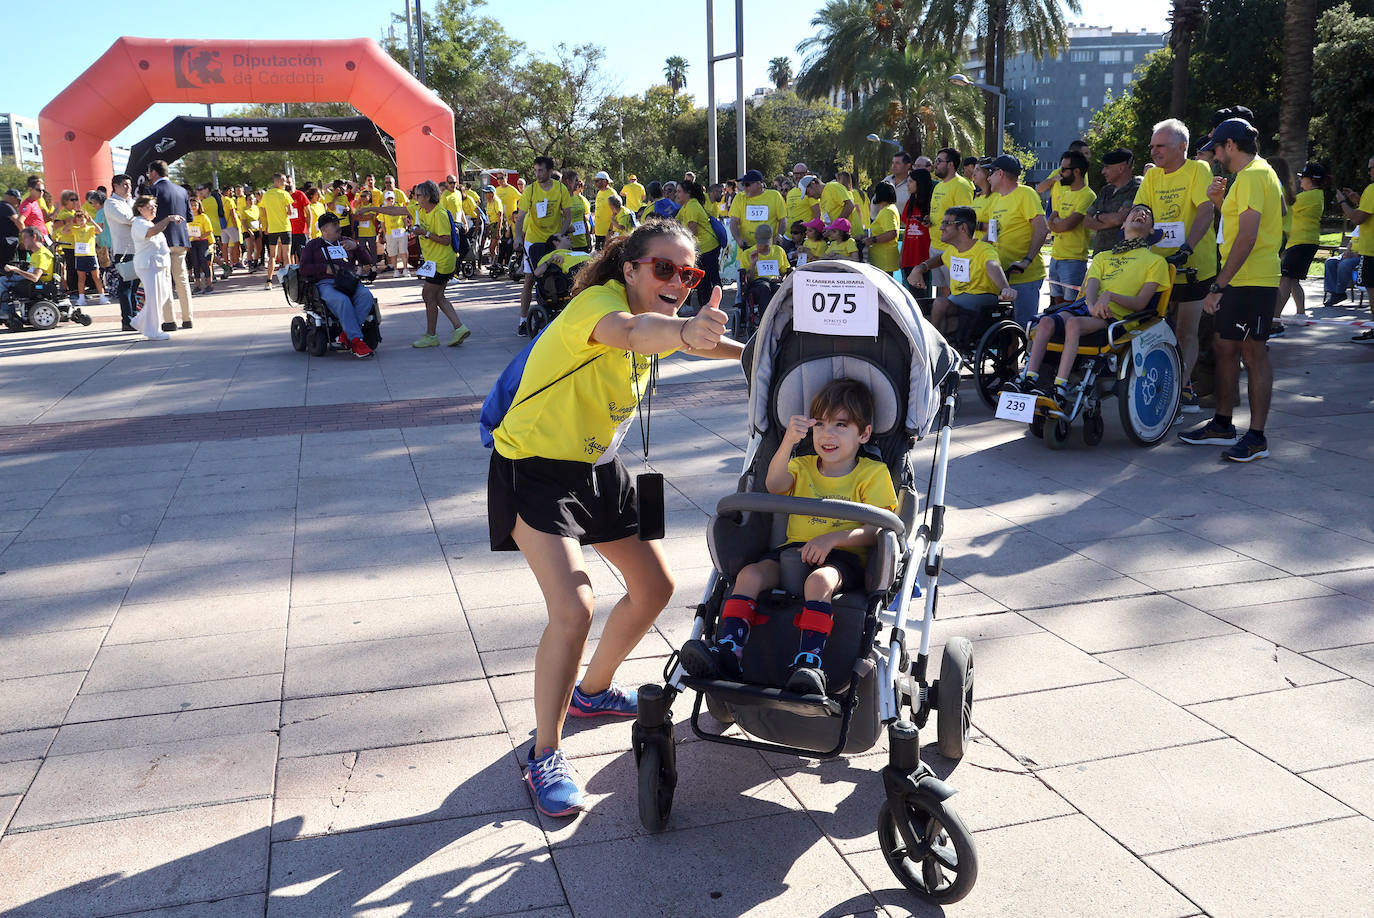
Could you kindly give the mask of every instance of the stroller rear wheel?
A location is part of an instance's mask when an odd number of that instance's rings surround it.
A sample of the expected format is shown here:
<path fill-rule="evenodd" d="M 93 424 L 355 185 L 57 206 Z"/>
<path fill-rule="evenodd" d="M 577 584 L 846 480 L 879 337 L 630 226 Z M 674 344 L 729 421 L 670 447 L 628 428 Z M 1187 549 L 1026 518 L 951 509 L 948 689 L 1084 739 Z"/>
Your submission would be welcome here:
<path fill-rule="evenodd" d="M 929 797 L 921 798 L 907 797 L 898 812 L 890 801 L 884 802 L 879 815 L 878 837 L 883 854 L 891 870 L 907 889 L 922 899 L 937 904 L 948 904 L 962 900 L 971 890 L 977 878 L 977 860 L 970 833 L 956 813 L 943 802 Z"/>
<path fill-rule="evenodd" d="M 967 750 L 974 690 L 973 649 L 970 641 L 962 637 L 951 637 L 946 643 L 942 657 L 940 676 L 937 685 L 937 735 L 939 751 L 945 758 L 961 759 Z"/>

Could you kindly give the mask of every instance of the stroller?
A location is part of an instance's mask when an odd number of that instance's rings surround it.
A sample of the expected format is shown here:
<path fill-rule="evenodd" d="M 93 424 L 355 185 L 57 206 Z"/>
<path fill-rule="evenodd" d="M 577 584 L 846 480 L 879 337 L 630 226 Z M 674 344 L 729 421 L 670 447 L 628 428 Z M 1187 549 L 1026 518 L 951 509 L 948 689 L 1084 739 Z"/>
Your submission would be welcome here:
<path fill-rule="evenodd" d="M 677 778 L 671 704 L 687 688 L 697 693 L 690 722 L 696 735 L 708 741 L 819 759 L 867 751 L 887 729 L 891 758 L 882 773 L 887 799 L 879 815 L 879 841 L 888 864 L 907 889 L 930 902 L 949 903 L 967 896 L 977 876 L 972 836 L 946 801 L 955 792 L 920 761 L 918 731 L 935 711 L 940 752 L 950 758 L 961 758 L 967 745 L 973 691 L 971 643 L 951 636 L 945 646 L 939 679 L 928 685 L 926 675 L 943 555 L 944 488 L 961 362 L 957 352 L 925 321 L 908 291 L 870 265 L 838 260 L 810 264 L 788 276 L 768 306 L 743 359 L 749 383 L 750 438 L 738 491 L 721 499 L 707 531 L 713 569 L 690 636 L 711 640 L 734 579 L 744 565 L 781 541 L 789 512 L 843 519 L 879 527 L 879 542 L 869 549 L 865 589 L 834 596 L 834 627 L 822 657 L 828 685 L 827 695 L 798 695 L 782 689 L 799 640 L 793 617 L 802 607 L 802 583 L 807 573 L 796 548 L 783 552 L 781 586 L 758 597 L 759 620 L 745 648 L 740 682 L 689 676 L 673 654 L 664 670 L 665 683 L 641 686 L 632 744 L 638 768 L 639 811 L 646 829 L 661 830 L 669 818 Z M 869 454 L 888 465 L 898 496 L 897 512 L 845 501 L 807 499 L 767 493 L 766 469 L 792 414 L 803 414 L 819 387 L 839 375 L 860 380 L 873 392 L 876 407 Z M 794 310 L 813 309 L 813 295 L 799 291 L 807 276 L 838 274 L 861 277 L 877 300 L 878 335 L 873 339 L 794 331 Z M 912 457 L 915 441 L 934 430 L 936 443 L 922 520 Z M 738 725 L 746 737 L 704 731 L 699 720 L 703 702 L 717 722 Z M 923 596 L 924 612 L 918 623 L 908 622 L 912 596 Z M 915 624 L 920 644 L 913 660 L 907 648 L 907 628 Z"/>

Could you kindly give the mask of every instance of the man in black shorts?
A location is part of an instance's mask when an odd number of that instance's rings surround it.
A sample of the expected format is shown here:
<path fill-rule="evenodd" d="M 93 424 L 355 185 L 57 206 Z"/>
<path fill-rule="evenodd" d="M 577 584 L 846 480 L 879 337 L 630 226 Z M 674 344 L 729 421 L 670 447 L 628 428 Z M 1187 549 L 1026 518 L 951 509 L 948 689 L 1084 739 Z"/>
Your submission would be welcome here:
<path fill-rule="evenodd" d="M 1203 302 L 1203 309 L 1214 315 L 1217 405 L 1215 417 L 1199 427 L 1179 435 L 1186 444 L 1228 446 L 1222 457 L 1235 462 L 1247 462 L 1269 456 L 1264 428 L 1270 404 L 1273 374 L 1266 347 L 1280 276 L 1279 250 L 1282 243 L 1282 186 L 1270 165 L 1257 154 L 1257 132 L 1246 120 L 1232 118 L 1217 125 L 1204 149 L 1211 149 L 1223 170 L 1235 176 L 1228 195 L 1226 178 L 1217 176 L 1208 188 L 1208 197 L 1221 213 L 1219 232 L 1221 266 Z M 1239 438 L 1231 418 L 1237 399 L 1240 362 L 1243 357 L 1247 370 L 1250 429 Z"/>

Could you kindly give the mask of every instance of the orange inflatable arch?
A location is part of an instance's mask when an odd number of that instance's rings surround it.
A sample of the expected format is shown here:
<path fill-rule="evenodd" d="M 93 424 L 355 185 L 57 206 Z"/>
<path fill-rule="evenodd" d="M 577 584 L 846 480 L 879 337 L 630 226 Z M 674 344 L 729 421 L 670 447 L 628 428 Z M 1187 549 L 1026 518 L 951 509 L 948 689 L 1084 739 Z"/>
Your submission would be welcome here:
<path fill-rule="evenodd" d="M 46 184 L 55 189 L 91 190 L 111 179 L 110 139 L 155 103 L 219 103 L 348 102 L 394 139 L 401 188 L 457 171 L 452 110 L 369 39 L 325 40 L 188 40 L 121 37 L 85 72 L 42 110 L 39 118 Z"/>

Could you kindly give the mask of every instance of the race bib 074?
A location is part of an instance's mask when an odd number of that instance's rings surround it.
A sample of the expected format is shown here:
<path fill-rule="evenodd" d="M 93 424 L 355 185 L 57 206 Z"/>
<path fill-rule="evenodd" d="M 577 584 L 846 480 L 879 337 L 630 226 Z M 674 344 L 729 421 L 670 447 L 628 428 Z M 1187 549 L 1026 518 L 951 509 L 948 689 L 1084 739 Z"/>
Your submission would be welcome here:
<path fill-rule="evenodd" d="M 955 257 L 950 259 L 950 275 L 952 280 L 962 283 L 967 283 L 971 281 L 971 266 L 969 258 Z"/>

